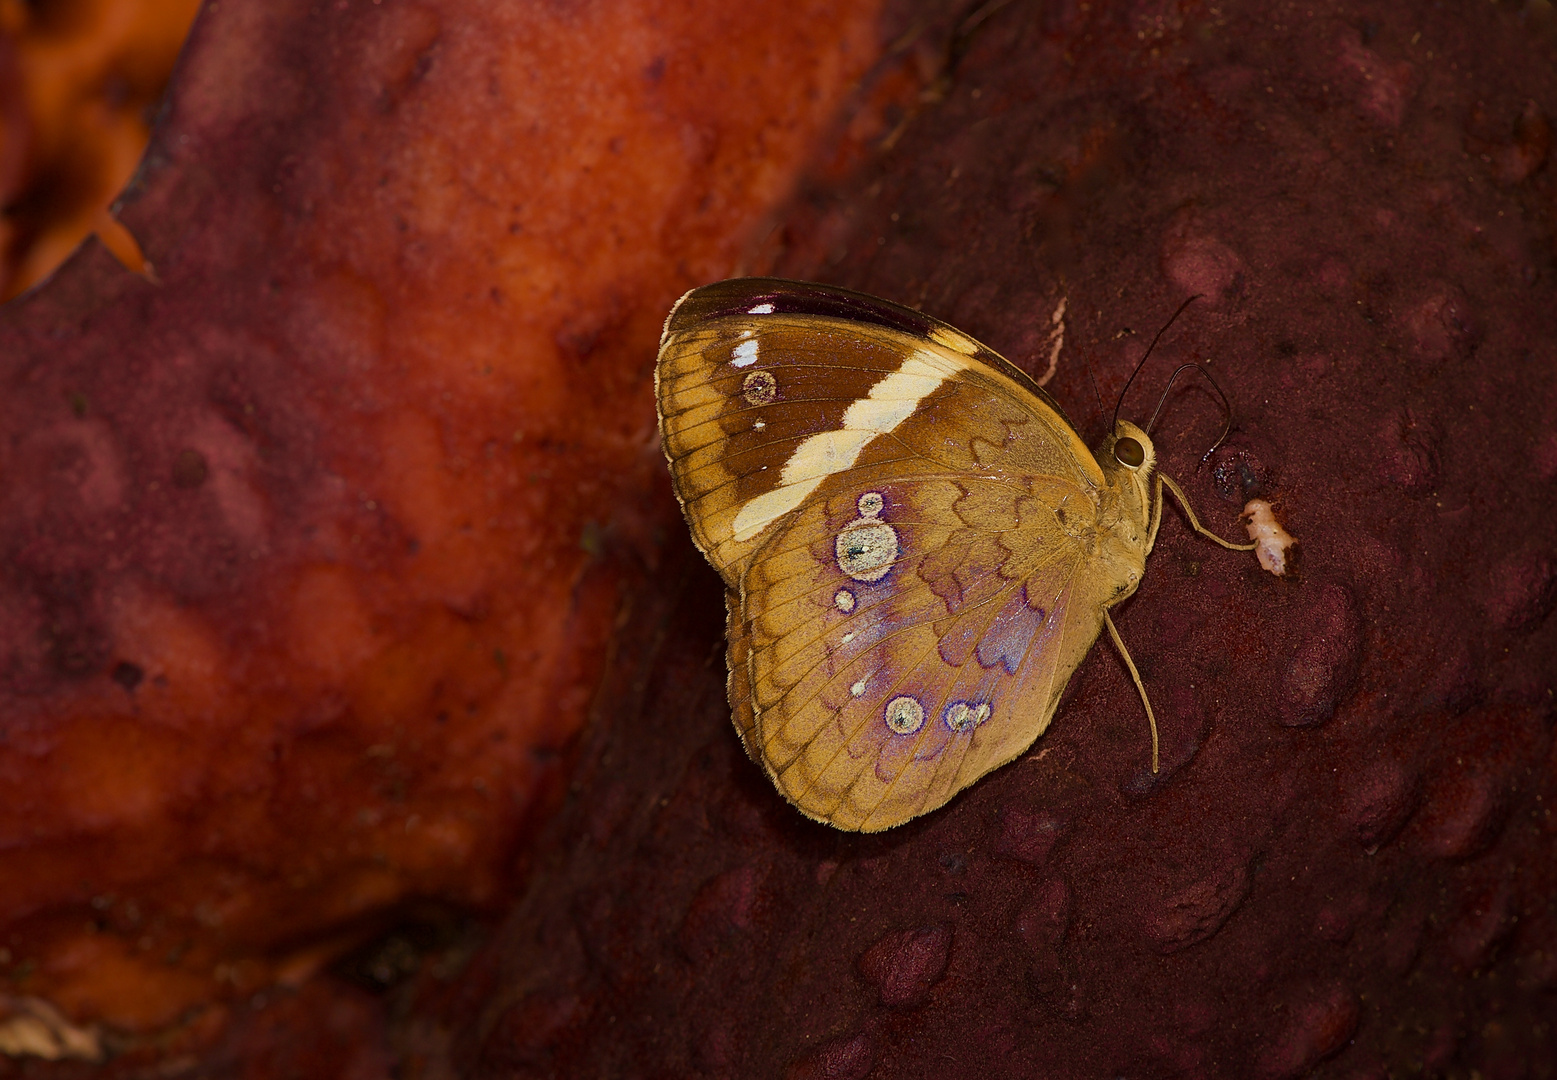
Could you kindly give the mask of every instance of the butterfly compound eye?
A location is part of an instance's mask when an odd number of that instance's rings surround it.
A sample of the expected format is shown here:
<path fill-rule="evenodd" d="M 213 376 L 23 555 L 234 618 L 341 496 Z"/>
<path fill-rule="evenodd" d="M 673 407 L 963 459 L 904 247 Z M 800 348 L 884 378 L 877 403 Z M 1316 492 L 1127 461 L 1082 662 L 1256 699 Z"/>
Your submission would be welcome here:
<path fill-rule="evenodd" d="M 1114 456 L 1118 462 L 1128 468 L 1133 469 L 1139 468 L 1144 463 L 1145 455 L 1140 442 L 1131 437 L 1127 436 L 1116 441 L 1113 448 Z"/>

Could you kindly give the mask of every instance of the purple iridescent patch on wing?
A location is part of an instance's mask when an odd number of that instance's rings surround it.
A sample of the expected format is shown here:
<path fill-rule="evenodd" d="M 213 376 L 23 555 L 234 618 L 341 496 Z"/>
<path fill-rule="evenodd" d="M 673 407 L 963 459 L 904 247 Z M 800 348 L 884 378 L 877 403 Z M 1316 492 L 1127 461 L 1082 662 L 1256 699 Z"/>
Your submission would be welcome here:
<path fill-rule="evenodd" d="M 978 627 L 974 620 L 967 618 L 960 618 L 943 635 L 938 643 L 938 654 L 944 663 L 954 668 L 959 668 L 965 663 L 978 641 Z"/>
<path fill-rule="evenodd" d="M 976 651 L 980 665 L 987 669 L 1002 664 L 1008 674 L 1014 674 L 1027 654 L 1034 639 L 1043 626 L 1047 613 L 1044 607 L 1030 607 L 1023 591 L 1010 598 L 979 640 Z"/>

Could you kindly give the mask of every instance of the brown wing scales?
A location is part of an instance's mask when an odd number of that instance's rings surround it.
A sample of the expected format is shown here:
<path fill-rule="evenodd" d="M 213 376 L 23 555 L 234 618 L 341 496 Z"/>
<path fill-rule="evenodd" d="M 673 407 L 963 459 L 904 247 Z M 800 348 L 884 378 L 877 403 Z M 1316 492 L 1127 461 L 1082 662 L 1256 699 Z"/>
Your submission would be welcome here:
<path fill-rule="evenodd" d="M 1047 726 L 1068 678 L 1099 633 L 1104 607 L 1116 595 L 1118 568 L 1099 559 L 1091 540 L 1106 477 L 1074 431 L 1026 377 L 953 330 L 898 330 L 924 317 L 886 305 L 879 320 L 783 313 L 731 283 L 693 293 L 669 322 L 656 373 L 664 448 L 695 540 L 727 581 L 729 690 L 733 719 L 747 751 L 804 813 L 846 829 L 882 830 L 941 805 L 969 783 L 1021 753 Z M 866 299 L 829 291 L 824 302 L 857 305 Z"/>
<path fill-rule="evenodd" d="M 782 791 L 804 811 L 848 828 L 883 829 L 940 804 L 962 787 L 965 775 L 981 775 L 1023 751 L 1046 726 L 1067 676 L 1101 628 L 1101 608 L 1067 605 L 1065 591 L 1083 562 L 1081 545 L 1055 527 L 1051 508 L 1002 484 L 973 497 L 969 478 L 938 475 L 840 492 L 803 509 L 753 562 L 743 592 L 753 634 L 751 669 L 759 748 Z M 899 536 L 899 554 L 888 576 L 873 584 L 852 580 L 838 564 L 831 542 L 866 493 L 883 496 L 882 518 Z M 889 725 L 887 709 L 897 698 L 909 698 L 923 714 L 917 724 Z M 1053 645 L 1085 637 L 1084 644 L 1045 664 Z M 852 595 L 852 606 L 836 601 L 841 592 Z"/>
<path fill-rule="evenodd" d="M 747 754 L 752 760 L 762 764 L 762 758 L 757 741 L 755 716 L 752 708 L 749 664 L 751 653 L 751 636 L 741 612 L 740 596 L 734 589 L 727 589 L 725 594 L 727 613 L 727 694 L 732 712 L 732 720 Z"/>

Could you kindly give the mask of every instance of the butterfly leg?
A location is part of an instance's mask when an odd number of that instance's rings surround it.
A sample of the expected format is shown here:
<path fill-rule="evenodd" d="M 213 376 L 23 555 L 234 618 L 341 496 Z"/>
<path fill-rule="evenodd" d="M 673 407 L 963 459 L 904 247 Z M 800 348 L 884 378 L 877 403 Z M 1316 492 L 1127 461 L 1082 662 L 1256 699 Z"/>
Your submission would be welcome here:
<path fill-rule="evenodd" d="M 1155 775 L 1159 770 L 1159 737 L 1154 715 L 1146 690 L 1137 670 L 1109 613 L 1105 610 L 1103 614 L 1104 621 L 1110 633 L 1112 640 L 1131 675 L 1146 710 L 1152 737 L 1152 771 Z"/>
<path fill-rule="evenodd" d="M 1151 534 L 1154 538 L 1162 500 L 1162 488 L 1165 484 L 1175 497 L 1195 532 L 1230 550 L 1241 551 L 1254 550 L 1255 543 L 1240 544 L 1227 541 L 1201 525 L 1184 492 L 1172 479 L 1159 471 L 1156 475 L 1157 487 L 1153 526 Z"/>

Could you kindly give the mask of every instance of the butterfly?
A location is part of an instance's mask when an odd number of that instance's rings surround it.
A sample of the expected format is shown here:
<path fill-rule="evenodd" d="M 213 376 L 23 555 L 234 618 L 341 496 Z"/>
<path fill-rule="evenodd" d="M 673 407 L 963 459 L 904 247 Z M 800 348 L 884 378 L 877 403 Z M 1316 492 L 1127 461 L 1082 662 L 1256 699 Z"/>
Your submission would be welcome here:
<path fill-rule="evenodd" d="M 1071 674 L 1106 626 L 1146 705 L 1157 768 L 1157 730 L 1145 688 L 1108 612 L 1138 588 L 1161 521 L 1163 486 L 1174 493 L 1195 531 L 1233 550 L 1248 550 L 1203 529 L 1179 486 L 1159 471 L 1147 431 L 1118 419 L 1094 456 L 1054 401 L 1024 372 L 962 332 L 917 311 L 839 287 L 748 277 L 695 288 L 680 299 L 665 322 L 655 371 L 659 427 L 674 486 L 695 542 L 726 583 L 728 696 L 741 742 L 784 797 L 807 816 L 844 830 L 879 832 L 936 809 L 978 779 L 1022 754 L 1047 729 Z"/>

